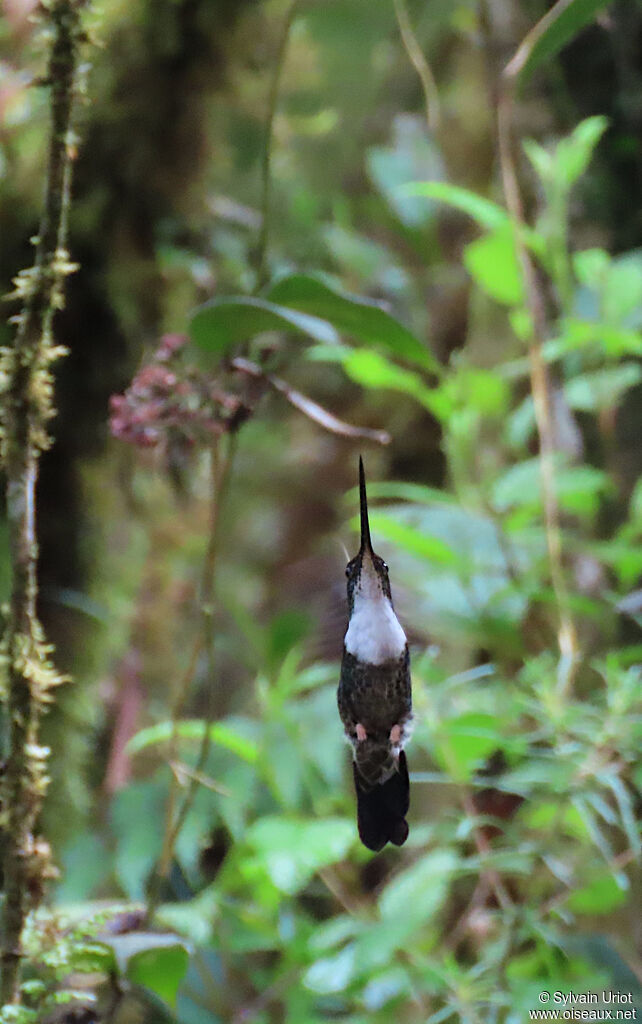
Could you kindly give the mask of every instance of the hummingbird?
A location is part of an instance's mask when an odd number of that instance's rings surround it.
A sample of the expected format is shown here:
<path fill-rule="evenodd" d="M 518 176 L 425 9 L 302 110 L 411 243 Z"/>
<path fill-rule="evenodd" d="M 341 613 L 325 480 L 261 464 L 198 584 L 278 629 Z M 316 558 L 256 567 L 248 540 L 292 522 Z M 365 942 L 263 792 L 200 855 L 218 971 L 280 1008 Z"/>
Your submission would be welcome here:
<path fill-rule="evenodd" d="M 340 717 L 353 751 L 353 771 L 357 802 L 358 831 L 362 844 L 374 851 L 380 851 L 388 841 L 401 847 L 408 835 L 409 779 L 404 747 L 409 738 L 412 720 L 412 703 L 409 653 L 406 635 L 394 611 L 387 564 L 373 550 L 369 524 L 364 465 L 359 458 L 359 473 L 361 542 L 357 555 L 346 566 L 349 619 L 345 637 L 337 698 Z"/>

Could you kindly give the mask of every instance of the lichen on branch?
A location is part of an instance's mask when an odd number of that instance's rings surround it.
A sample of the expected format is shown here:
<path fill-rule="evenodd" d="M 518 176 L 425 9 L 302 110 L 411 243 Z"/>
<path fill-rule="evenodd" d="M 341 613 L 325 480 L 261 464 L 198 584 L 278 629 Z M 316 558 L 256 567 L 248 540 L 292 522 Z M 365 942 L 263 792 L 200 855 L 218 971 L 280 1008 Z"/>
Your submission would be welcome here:
<path fill-rule="evenodd" d="M 46 83 L 50 89 L 51 116 L 43 212 L 35 247 L 34 265 L 16 276 L 14 297 L 22 303 L 21 311 L 11 319 L 16 325 L 15 343 L 0 352 L 2 457 L 6 480 L 6 507 L 12 582 L 3 651 L 6 679 L 5 701 L 9 728 L 9 747 L 3 779 L 4 891 L 0 999 L 1 1003 L 20 1003 L 20 970 L 22 934 L 27 913 L 39 902 L 45 880 L 54 873 L 46 843 L 34 835 L 47 781 L 47 750 L 38 743 L 39 717 L 55 686 L 62 681 L 50 659 L 51 648 L 46 644 L 36 613 L 38 551 L 35 515 L 35 493 L 39 455 L 49 444 L 47 425 L 53 413 L 51 364 L 65 350 L 53 340 L 52 326 L 55 313 L 63 304 L 65 278 L 73 269 L 66 247 L 72 161 L 75 149 L 71 123 L 78 78 L 78 55 L 83 36 L 80 17 L 85 0 L 42 0 L 40 7 L 50 45 Z"/>

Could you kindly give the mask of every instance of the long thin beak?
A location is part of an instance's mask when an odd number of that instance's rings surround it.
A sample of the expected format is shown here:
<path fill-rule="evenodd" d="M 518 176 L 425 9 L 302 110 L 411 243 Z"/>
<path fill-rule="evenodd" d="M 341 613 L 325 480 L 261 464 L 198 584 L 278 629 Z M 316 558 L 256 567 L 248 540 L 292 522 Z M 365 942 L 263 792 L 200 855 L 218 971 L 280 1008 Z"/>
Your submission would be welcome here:
<path fill-rule="evenodd" d="M 373 553 L 370 531 L 367 502 L 365 475 L 362 458 L 360 456 L 359 461 L 359 478 L 360 500 L 361 536 L 361 540 L 360 553 L 367 551 L 371 554 Z"/>

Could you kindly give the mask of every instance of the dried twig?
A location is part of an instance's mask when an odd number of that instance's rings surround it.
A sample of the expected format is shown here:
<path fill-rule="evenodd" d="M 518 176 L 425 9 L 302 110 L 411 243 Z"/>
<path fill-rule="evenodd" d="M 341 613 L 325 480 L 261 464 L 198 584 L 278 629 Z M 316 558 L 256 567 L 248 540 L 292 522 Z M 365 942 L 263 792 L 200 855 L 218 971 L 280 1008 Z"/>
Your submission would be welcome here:
<path fill-rule="evenodd" d="M 241 357 L 232 360 L 232 368 L 250 377 L 262 380 L 268 384 L 275 390 L 283 394 L 290 403 L 309 418 L 330 432 L 350 438 L 369 440 L 382 444 L 388 444 L 391 439 L 387 432 L 363 427 L 357 427 L 340 420 L 317 403 L 292 387 L 288 383 L 277 377 L 264 371 L 256 363 Z"/>

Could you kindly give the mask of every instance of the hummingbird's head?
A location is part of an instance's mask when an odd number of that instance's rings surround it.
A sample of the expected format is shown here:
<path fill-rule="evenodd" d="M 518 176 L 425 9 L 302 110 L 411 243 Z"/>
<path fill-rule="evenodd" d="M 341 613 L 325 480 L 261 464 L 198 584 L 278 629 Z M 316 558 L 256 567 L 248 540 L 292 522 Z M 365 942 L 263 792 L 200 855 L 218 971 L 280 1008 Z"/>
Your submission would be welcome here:
<path fill-rule="evenodd" d="M 360 594 L 367 598 L 374 599 L 385 595 L 391 602 L 391 592 L 387 564 L 373 551 L 370 533 L 364 467 L 360 456 L 359 463 L 360 507 L 361 527 L 361 542 L 359 552 L 348 564 L 346 569 L 348 600 L 350 611 L 352 612 L 356 593 Z"/>

